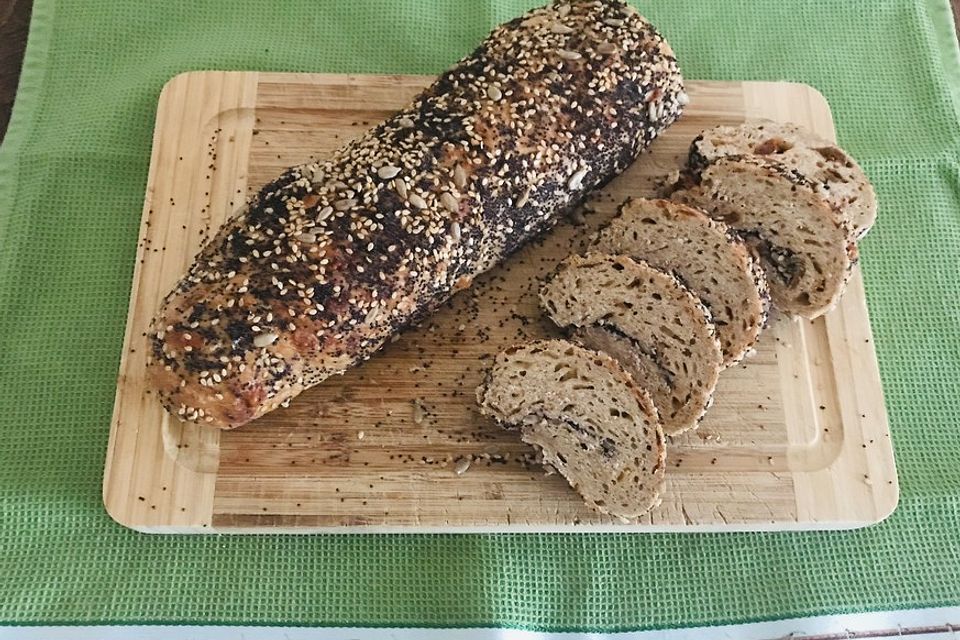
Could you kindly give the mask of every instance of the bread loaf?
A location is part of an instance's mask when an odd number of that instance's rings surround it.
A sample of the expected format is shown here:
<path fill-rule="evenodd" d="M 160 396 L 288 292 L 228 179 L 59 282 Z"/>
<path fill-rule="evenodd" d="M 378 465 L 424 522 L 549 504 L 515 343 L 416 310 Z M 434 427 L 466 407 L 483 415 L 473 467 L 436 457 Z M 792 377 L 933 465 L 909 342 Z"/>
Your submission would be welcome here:
<path fill-rule="evenodd" d="M 813 319 L 829 311 L 839 300 L 857 258 L 857 249 L 848 228 L 811 183 L 800 174 L 772 160 L 758 156 L 729 156 L 720 158 L 691 176 L 695 183 L 672 193 L 673 200 L 700 208 L 738 232 L 757 254 L 766 276 L 774 305 L 789 314 Z"/>
<path fill-rule="evenodd" d="M 541 306 L 559 326 L 571 329 L 576 340 L 589 348 L 604 352 L 615 358 L 631 375 L 637 384 L 648 391 L 659 413 L 664 433 L 676 435 L 696 426 L 708 408 L 723 365 L 722 351 L 709 312 L 694 295 L 673 276 L 625 256 L 589 254 L 585 257 L 573 256 L 562 263 L 540 291 Z"/>
<path fill-rule="evenodd" d="M 263 188 L 202 250 L 188 272 L 164 300 L 149 333 L 152 383 L 166 409 L 183 419 L 223 428 L 238 427 L 285 403 L 305 389 L 369 357 L 397 331 L 424 316 L 533 237 L 553 226 L 559 217 L 623 169 L 678 115 L 687 100 L 673 51 L 649 23 L 621 0 L 594 0 L 555 4 L 534 10 L 496 29 L 476 50 L 444 74 L 405 109 L 321 162 L 294 167 Z"/>
<path fill-rule="evenodd" d="M 509 349 L 497 356 L 477 394 L 481 410 L 506 425 L 519 428 L 521 439 L 539 449 L 544 463 L 556 469 L 593 509 L 625 519 L 635 518 L 658 504 L 665 470 L 665 442 L 649 397 L 613 359 L 562 340 L 547 340 Z"/>
<path fill-rule="evenodd" d="M 665 200 L 650 200 L 631 198 L 621 206 L 617 216 L 599 232 L 592 246 L 593 251 L 612 254 L 622 254 L 641 259 L 656 268 L 673 274 L 709 308 L 723 350 L 725 367 L 738 362 L 756 342 L 766 321 L 769 303 L 769 292 L 761 269 L 743 242 L 722 223 L 713 220 L 700 210 Z"/>

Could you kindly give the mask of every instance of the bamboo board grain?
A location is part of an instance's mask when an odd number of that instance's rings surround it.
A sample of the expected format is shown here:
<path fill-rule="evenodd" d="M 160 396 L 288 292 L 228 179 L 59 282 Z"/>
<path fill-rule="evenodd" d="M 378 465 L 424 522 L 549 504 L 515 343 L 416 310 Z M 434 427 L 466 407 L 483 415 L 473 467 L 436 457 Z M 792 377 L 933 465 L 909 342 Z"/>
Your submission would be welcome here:
<path fill-rule="evenodd" d="M 822 320 L 797 322 L 777 318 L 764 335 L 755 357 L 723 374 L 714 406 L 698 431 L 670 442 L 666 493 L 662 505 L 638 524 L 624 525 L 588 510 L 559 476 L 546 477 L 531 461 L 527 446 L 476 413 L 473 391 L 491 354 L 516 341 L 553 333 L 536 311 L 537 280 L 570 251 L 578 250 L 625 196 L 651 194 L 655 179 L 678 167 L 692 137 L 704 127 L 758 117 L 797 121 L 832 139 L 834 132 L 829 106 L 815 89 L 798 84 L 747 82 L 690 82 L 688 112 L 632 168 L 593 197 L 581 224 L 566 223 L 482 279 L 418 328 L 412 328 L 367 364 L 304 393 L 289 406 L 238 430 L 224 433 L 171 420 L 144 384 L 145 330 L 163 295 L 172 287 L 201 245 L 250 192 L 289 165 L 328 153 L 403 105 L 430 80 L 424 77 L 309 75 L 242 72 L 193 72 L 174 77 L 161 94 L 104 479 L 104 502 L 117 522 L 144 532 L 269 532 L 664 531 L 852 528 L 878 522 L 894 510 L 898 499 L 897 478 L 861 277 L 856 273 L 840 306 Z M 472 463 L 461 476 L 454 469 L 466 458 Z"/>

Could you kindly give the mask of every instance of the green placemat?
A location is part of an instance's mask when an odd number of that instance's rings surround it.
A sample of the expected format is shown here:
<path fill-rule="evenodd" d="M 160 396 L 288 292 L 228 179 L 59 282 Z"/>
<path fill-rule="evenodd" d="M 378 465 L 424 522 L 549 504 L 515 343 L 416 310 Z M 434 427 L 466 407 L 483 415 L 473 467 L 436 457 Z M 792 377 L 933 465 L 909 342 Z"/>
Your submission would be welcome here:
<path fill-rule="evenodd" d="M 841 141 L 860 159 L 876 183 L 882 206 L 880 222 L 863 245 L 863 265 L 901 476 L 901 507 L 886 523 L 859 532 L 774 534 L 244 537 L 149 537 L 117 527 L 101 509 L 100 485 L 158 91 L 173 74 L 190 69 L 264 69 L 290 71 L 434 73 L 470 50 L 491 26 L 536 4 L 536 0 L 345 0 L 117 2 L 37 0 L 13 126 L 0 153 L 0 618 L 7 623 L 101 622 L 237 622 L 342 625 L 486 625 L 591 630 L 670 626 L 960 602 L 960 276 L 960 129 L 957 110 L 960 67 L 947 0 L 681 0 L 641 2 L 640 8 L 669 36 L 689 78 L 795 80 L 821 88 L 834 108 Z"/>

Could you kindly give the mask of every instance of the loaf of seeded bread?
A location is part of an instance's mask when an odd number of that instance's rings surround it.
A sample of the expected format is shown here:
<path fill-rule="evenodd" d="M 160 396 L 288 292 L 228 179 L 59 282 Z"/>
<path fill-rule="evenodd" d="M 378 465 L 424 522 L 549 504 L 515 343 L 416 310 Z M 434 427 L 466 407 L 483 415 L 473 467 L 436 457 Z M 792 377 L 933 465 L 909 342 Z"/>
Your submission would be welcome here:
<path fill-rule="evenodd" d="M 814 319 L 828 311 L 839 301 L 857 258 L 857 249 L 848 228 L 824 199 L 815 185 L 798 173 L 779 163 L 763 156 L 727 156 L 710 163 L 699 171 L 694 167 L 671 197 L 679 202 L 700 208 L 735 230 L 756 253 L 764 270 L 774 305 L 788 314 Z"/>
<path fill-rule="evenodd" d="M 648 391 L 659 413 L 664 432 L 668 435 L 676 435 L 696 426 L 709 406 L 723 363 L 722 352 L 710 314 L 700 301 L 673 276 L 625 256 L 613 256 L 596 253 L 584 257 L 573 256 L 564 261 L 540 291 L 541 306 L 556 324 L 572 331 L 577 341 L 589 348 L 605 352 L 616 359 L 630 373 L 637 384 Z"/>
<path fill-rule="evenodd" d="M 592 246 L 593 251 L 611 254 L 622 254 L 641 259 L 656 268 L 673 274 L 697 296 L 710 311 L 724 355 L 724 367 L 738 362 L 755 344 L 766 322 L 769 304 L 769 294 L 765 279 L 759 265 L 743 242 L 722 223 L 713 220 L 702 211 L 672 201 L 631 198 L 621 206 L 617 216 L 599 232 Z"/>
<path fill-rule="evenodd" d="M 635 518 L 657 505 L 662 488 L 665 465 L 665 443 L 656 412 L 648 396 L 613 359 L 562 340 L 547 340 L 509 349 L 499 354 L 476 393 L 482 412 L 509 426 L 519 428 L 521 439 L 540 450 L 544 463 L 556 469 L 584 499 L 586 503 L 598 511 L 625 519 Z"/>
<path fill-rule="evenodd" d="M 855 239 L 862 238 L 876 221 L 877 203 L 875 192 L 865 173 L 851 156 L 835 144 L 796 124 L 761 120 L 752 120 L 737 126 L 719 126 L 702 132 L 691 145 L 689 163 L 698 171 L 720 158 L 733 155 L 753 155 L 769 158 L 802 175 L 834 209 L 849 228 Z"/>
<path fill-rule="evenodd" d="M 400 329 L 419 319 L 533 237 L 553 226 L 560 216 L 629 165 L 652 140 L 678 117 L 687 100 L 673 51 L 651 25 L 622 0 L 573 1 L 541 7 L 496 29 L 476 50 L 443 75 L 400 113 L 334 153 L 327 161 L 293 167 L 264 188 L 203 249 L 188 272 L 164 300 L 148 336 L 152 358 L 149 375 L 163 405 L 179 418 L 223 428 L 238 427 L 285 403 L 305 389 L 369 357 Z"/>

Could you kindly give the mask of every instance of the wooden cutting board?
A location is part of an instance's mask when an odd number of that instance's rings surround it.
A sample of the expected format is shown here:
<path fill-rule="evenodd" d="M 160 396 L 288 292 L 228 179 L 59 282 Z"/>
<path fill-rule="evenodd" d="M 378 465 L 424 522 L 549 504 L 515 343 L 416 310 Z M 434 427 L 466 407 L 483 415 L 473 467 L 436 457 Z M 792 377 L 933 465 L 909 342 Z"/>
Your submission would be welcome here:
<path fill-rule="evenodd" d="M 105 472 L 104 502 L 112 518 L 139 531 L 171 533 L 256 532 L 686 531 L 851 528 L 878 522 L 896 508 L 898 484 L 861 276 L 856 273 L 839 308 L 814 322 L 774 319 L 752 359 L 722 375 L 714 406 L 699 429 L 669 442 L 667 484 L 662 505 L 637 525 L 624 525 L 588 510 L 560 476 L 545 477 L 526 445 L 478 414 L 473 391 L 492 355 L 508 344 L 554 333 L 535 307 L 536 282 L 569 252 L 582 250 L 590 233 L 610 217 L 624 197 L 652 194 L 654 180 L 679 166 L 691 139 L 704 127 L 758 117 L 796 121 L 833 139 L 832 115 L 822 95 L 807 85 L 751 82 L 690 82 L 688 112 L 632 168 L 594 197 L 585 211 L 483 278 L 421 326 L 408 331 L 367 364 L 304 393 L 289 406 L 236 431 L 224 432 L 171 420 L 144 384 L 146 328 L 163 295 L 174 285 L 206 238 L 242 203 L 246 195 L 290 165 L 324 155 L 396 111 L 430 81 L 426 77 L 199 72 L 175 76 L 161 94 Z"/>

